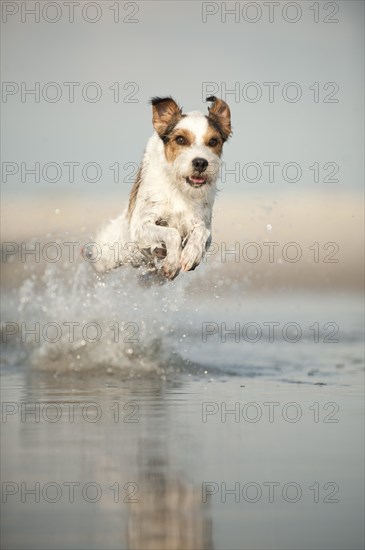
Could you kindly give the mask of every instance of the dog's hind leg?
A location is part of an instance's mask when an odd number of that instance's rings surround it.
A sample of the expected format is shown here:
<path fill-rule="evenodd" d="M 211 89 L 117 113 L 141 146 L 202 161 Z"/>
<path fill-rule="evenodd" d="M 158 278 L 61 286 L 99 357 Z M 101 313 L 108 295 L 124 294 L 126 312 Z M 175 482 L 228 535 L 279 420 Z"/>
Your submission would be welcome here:
<path fill-rule="evenodd" d="M 94 257 L 89 257 L 89 261 L 98 273 L 103 273 L 111 270 L 125 263 L 133 264 L 133 251 L 130 247 L 134 244 L 129 241 L 129 235 L 127 219 L 124 212 L 121 216 L 111 221 L 97 233 L 94 243 L 90 247 L 90 253 Z M 138 254 L 137 246 L 135 247 L 136 257 Z M 84 252 L 88 255 L 88 249 Z"/>

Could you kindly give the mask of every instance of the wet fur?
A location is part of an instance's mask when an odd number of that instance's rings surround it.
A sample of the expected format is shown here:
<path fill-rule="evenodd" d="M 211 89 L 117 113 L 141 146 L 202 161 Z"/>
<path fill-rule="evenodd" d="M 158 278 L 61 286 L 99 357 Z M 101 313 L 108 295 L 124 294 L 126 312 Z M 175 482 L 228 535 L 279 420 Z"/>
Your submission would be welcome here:
<path fill-rule="evenodd" d="M 154 133 L 147 144 L 142 163 L 131 191 L 128 207 L 125 213 L 109 223 L 97 236 L 96 241 L 102 248 L 101 258 L 94 265 L 97 272 L 105 272 L 126 263 L 138 267 L 143 265 L 161 274 L 168 279 L 173 279 L 179 272 L 192 270 L 199 264 L 211 240 L 211 227 L 212 213 L 223 145 L 231 134 L 230 110 L 226 102 L 214 97 L 207 98 L 212 103 L 207 116 L 197 111 L 185 114 L 173 99 L 156 97 L 151 100 L 153 115 Z M 207 167 L 203 170 L 197 168 L 193 162 L 200 158 L 207 162 Z M 115 243 L 119 244 L 119 254 L 115 254 Z"/>

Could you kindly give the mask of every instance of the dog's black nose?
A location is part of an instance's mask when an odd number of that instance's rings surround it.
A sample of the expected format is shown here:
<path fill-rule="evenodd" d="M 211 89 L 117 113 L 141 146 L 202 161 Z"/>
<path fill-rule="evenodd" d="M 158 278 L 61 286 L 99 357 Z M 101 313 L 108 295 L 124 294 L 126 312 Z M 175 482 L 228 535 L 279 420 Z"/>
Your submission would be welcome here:
<path fill-rule="evenodd" d="M 199 172 L 203 172 L 207 167 L 208 166 L 208 162 L 206 159 L 197 157 L 192 160 L 193 167 Z"/>

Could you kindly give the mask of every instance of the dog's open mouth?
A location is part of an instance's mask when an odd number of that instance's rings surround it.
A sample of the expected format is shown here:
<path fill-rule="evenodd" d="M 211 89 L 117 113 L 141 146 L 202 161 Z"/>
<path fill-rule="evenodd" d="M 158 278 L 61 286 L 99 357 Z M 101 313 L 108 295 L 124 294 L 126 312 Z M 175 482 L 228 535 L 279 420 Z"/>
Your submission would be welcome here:
<path fill-rule="evenodd" d="M 203 185 L 207 182 L 207 176 L 199 175 L 201 176 L 188 176 L 186 179 L 187 183 L 194 187 L 199 187 Z"/>

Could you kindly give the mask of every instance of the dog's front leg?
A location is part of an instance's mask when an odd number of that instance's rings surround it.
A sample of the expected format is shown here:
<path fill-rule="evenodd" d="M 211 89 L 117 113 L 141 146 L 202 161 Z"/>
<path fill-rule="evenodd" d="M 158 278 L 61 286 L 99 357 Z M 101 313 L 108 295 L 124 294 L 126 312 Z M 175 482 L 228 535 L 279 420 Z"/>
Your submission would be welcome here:
<path fill-rule="evenodd" d="M 200 263 L 208 245 L 211 237 L 211 232 L 204 225 L 200 225 L 194 227 L 182 252 L 180 260 L 181 271 L 189 271 L 195 269 Z"/>
<path fill-rule="evenodd" d="M 163 243 L 166 245 L 166 256 L 163 262 L 163 272 L 168 279 L 174 279 L 178 274 L 180 270 L 181 241 L 181 237 L 177 229 L 164 226 L 157 225 L 153 223 L 144 223 L 137 239 L 142 243 L 146 243 L 148 247 L 151 247 L 152 251 Z"/>

